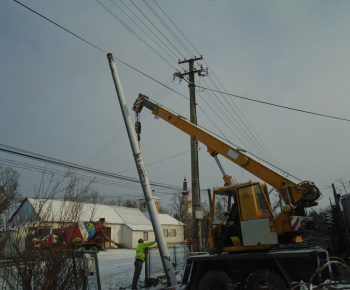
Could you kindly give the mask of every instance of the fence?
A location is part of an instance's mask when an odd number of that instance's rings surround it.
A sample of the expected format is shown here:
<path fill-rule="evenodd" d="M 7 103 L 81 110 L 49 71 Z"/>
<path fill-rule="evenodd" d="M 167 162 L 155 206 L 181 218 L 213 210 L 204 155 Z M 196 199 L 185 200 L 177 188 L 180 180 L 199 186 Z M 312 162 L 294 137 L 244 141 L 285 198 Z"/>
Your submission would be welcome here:
<path fill-rule="evenodd" d="M 63 253 L 61 259 L 55 259 L 50 261 L 41 259 L 27 259 L 13 258 L 0 261 L 0 290 L 11 289 L 22 290 L 33 289 L 37 290 L 44 289 L 61 289 L 84 290 L 101 290 L 101 286 L 97 255 L 97 251 L 72 251 L 68 253 Z"/>
<path fill-rule="evenodd" d="M 147 255 L 147 258 L 145 262 L 145 282 L 153 277 L 160 277 L 165 275 L 163 265 L 160 256 L 158 248 L 150 248 Z M 170 257 L 172 263 L 176 273 L 177 273 L 183 269 L 190 252 L 188 245 L 181 244 L 174 245 L 168 246 Z"/>

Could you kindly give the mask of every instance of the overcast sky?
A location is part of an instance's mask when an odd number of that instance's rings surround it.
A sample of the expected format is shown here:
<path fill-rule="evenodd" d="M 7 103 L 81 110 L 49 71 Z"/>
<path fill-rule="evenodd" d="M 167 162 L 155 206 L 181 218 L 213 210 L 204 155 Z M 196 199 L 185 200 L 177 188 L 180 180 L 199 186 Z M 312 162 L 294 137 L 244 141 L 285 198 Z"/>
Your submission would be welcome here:
<path fill-rule="evenodd" d="M 203 55 L 203 60 L 197 63 L 209 68 L 208 77 L 196 77 L 196 85 L 232 94 L 213 93 L 209 90 L 197 89 L 198 124 L 242 147 L 300 179 L 314 181 L 324 195 L 320 205 L 328 205 L 332 192 L 330 186 L 341 178 L 349 182 L 349 169 L 350 122 L 271 106 L 234 97 L 236 95 L 269 103 L 349 120 L 350 64 L 349 1 L 179 1 L 101 0 L 52 1 L 34 0 L 21 3 L 75 34 L 74 36 L 12 0 L 5 0 L 0 2 L 0 122 L 1 144 L 97 169 L 137 178 L 135 167 L 106 55 L 107 51 L 113 53 L 125 96 L 133 118 L 132 105 L 140 92 L 189 119 L 189 95 L 187 82 L 172 78 L 175 72 L 187 69 L 187 64 L 179 65 L 177 61 Z M 149 180 L 181 187 L 184 176 L 190 181 L 190 145 L 188 136 L 161 120 L 156 120 L 145 110 L 141 115 L 142 119 L 141 149 Z M 20 191 L 25 196 L 32 196 L 41 179 L 40 168 L 28 170 L 29 165 L 42 166 L 46 164 L 0 152 L 0 165 L 10 165 L 20 172 Z M 222 177 L 215 162 L 208 154 L 204 145 L 199 146 L 200 187 L 204 189 L 223 185 Z M 115 185 L 96 183 L 95 187 L 102 195 L 143 197 L 140 185 L 108 179 L 104 181 Z M 236 181 L 258 180 L 239 167 L 220 158 L 225 169 Z M 163 205 L 168 205 L 173 190 L 154 188 Z M 47 169 L 65 170 L 48 164 Z M 202 202 L 207 200 L 206 192 L 202 191 Z"/>

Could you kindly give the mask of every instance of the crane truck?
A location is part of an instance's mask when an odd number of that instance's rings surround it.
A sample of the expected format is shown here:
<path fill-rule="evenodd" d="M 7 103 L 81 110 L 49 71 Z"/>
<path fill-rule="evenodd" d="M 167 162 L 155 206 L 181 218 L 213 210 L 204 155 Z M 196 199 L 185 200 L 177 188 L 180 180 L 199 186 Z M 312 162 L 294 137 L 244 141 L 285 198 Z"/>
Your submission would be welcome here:
<path fill-rule="evenodd" d="M 207 146 L 209 154 L 214 157 L 223 175 L 225 186 L 213 189 L 212 203 L 210 215 L 209 238 L 208 249 L 214 254 L 195 255 L 188 258 L 182 278 L 183 289 L 287 289 L 296 282 L 305 281 L 320 285 L 325 278 L 333 278 L 334 272 L 330 266 L 325 267 L 326 273 L 312 276 L 321 267 L 329 263 L 329 252 L 325 248 L 307 246 L 302 241 L 302 232 L 313 227 L 311 218 L 306 216 L 305 209 L 317 205 L 317 201 L 320 197 L 320 192 L 313 182 L 309 181 L 296 182 L 272 169 L 256 159 L 242 149 L 237 147 L 202 128 L 190 122 L 185 118 L 150 100 L 147 96 L 140 94 L 134 104 L 133 109 L 138 115 L 144 107 L 148 109 L 157 117 L 164 120 Z M 266 183 L 249 181 L 244 183 L 235 184 L 230 176 L 225 173 L 218 159 L 219 154 L 225 157 L 275 188 L 285 203 L 282 211 L 275 217 L 272 210 Z M 225 243 L 220 251 L 215 252 L 220 243 Z M 236 231 L 231 231 L 226 230 L 236 224 Z M 137 122 L 136 131 L 142 127 Z M 235 217 L 231 218 L 234 211 Z M 221 240 L 224 234 L 225 240 Z M 311 276 L 313 281 L 309 281 Z"/>

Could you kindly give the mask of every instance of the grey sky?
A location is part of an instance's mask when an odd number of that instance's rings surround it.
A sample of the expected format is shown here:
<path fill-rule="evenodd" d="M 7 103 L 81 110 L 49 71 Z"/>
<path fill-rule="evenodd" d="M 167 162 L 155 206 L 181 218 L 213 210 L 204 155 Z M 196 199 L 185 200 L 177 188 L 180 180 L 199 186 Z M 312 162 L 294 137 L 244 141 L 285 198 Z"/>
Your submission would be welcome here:
<path fill-rule="evenodd" d="M 349 1 L 180 1 L 156 1 L 196 49 L 189 44 L 158 8 L 154 1 L 147 1 L 191 51 L 194 55 L 202 54 L 204 58 L 203 67 L 209 66 L 210 77 L 196 79 L 197 84 L 230 93 L 271 103 L 349 119 L 348 99 L 350 62 Z M 0 2 L 0 121 L 1 143 L 67 161 L 137 178 L 131 153 L 107 60 L 106 54 L 78 39 L 11 0 Z M 327 205 L 331 194 L 330 186 L 338 177 L 348 181 L 349 122 L 336 120 L 264 105 L 204 91 L 198 90 L 198 124 L 220 135 L 218 128 L 233 142 L 274 163 L 302 180 L 313 180 L 324 194 L 321 204 Z M 159 84 L 116 60 L 117 67 L 125 95 L 130 109 L 139 92 L 161 102 L 166 107 L 189 118 L 188 86 L 185 82 L 171 81 L 175 69 L 181 70 L 177 58 L 191 57 L 159 22 L 142 1 L 133 1 L 157 26 L 171 43 L 159 36 L 168 45 L 167 54 L 117 8 L 116 4 L 128 11 L 124 4 L 134 11 L 153 31 L 157 32 L 129 1 L 100 1 L 105 5 L 162 55 L 169 63 L 163 60 L 119 22 L 96 1 L 49 1 L 35 0 L 22 2 L 27 6 L 160 82 L 173 88 L 183 96 L 162 88 Z M 181 186 L 184 175 L 190 181 L 189 137 L 162 121 L 156 120 L 148 113 L 142 113 L 141 149 L 145 164 L 155 163 L 146 167 L 150 181 Z M 205 189 L 222 184 L 221 175 L 215 163 L 207 153 L 204 145 L 200 145 L 200 186 Z M 21 174 L 21 193 L 31 196 L 41 177 L 40 173 L 16 168 Z M 106 195 L 121 195 L 142 196 L 140 186 L 109 186 L 96 184 L 97 190 Z M 221 158 L 225 171 L 239 181 L 257 180 L 239 168 Z M 247 119 L 259 137 L 246 137 L 236 126 Z M 35 162 L 0 152 L 0 164 L 7 164 L 3 158 L 33 164 Z M 230 112 L 235 119 L 228 118 L 223 108 L 236 109 L 235 104 L 244 115 L 239 117 L 236 112 Z M 156 189 L 155 195 L 168 202 L 170 192 Z M 251 144 L 251 138 L 262 141 L 266 149 L 260 152 L 261 145 Z"/>

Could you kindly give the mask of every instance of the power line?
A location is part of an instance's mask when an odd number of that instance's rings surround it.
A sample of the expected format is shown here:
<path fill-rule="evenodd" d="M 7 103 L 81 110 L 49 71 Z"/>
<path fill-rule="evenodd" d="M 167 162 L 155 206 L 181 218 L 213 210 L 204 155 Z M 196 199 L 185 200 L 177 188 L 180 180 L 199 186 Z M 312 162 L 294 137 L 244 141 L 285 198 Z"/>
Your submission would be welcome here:
<path fill-rule="evenodd" d="M 43 15 L 39 13 L 27 6 L 16 0 L 12 0 L 15 2 L 34 13 L 43 18 L 51 23 L 67 32 L 77 38 L 89 45 L 104 53 L 105 54 L 107 54 L 107 52 L 99 47 L 81 37 L 67 29 L 53 21 Z M 116 57 L 114 57 L 114 59 L 139 73 L 157 83 L 165 87 L 184 98 L 188 99 L 189 98 L 169 87 L 145 73 Z"/>
<path fill-rule="evenodd" d="M 20 2 L 16 0 L 12 0 L 15 2 L 29 10 L 34 13 L 60 28 L 74 36 L 93 47 L 106 54 L 107 52 L 103 50 L 97 46 L 86 40 L 74 33 L 70 31 L 62 26 L 58 24 L 41 14 L 27 6 Z"/>
<path fill-rule="evenodd" d="M 127 134 L 125 128 L 122 128 L 118 129 L 116 134 L 104 145 L 104 147 L 99 150 L 85 165 L 90 166 L 94 164 L 99 160 L 106 154 L 116 147 L 116 145 L 122 141 Z M 153 94 L 153 98 L 154 100 L 159 102 L 162 100 L 169 94 L 170 90 L 168 88 L 168 84 L 170 87 L 170 79 L 167 83 L 166 87 L 164 86 L 159 87 L 157 91 Z M 146 117 L 152 113 L 148 110 L 145 115 L 144 113 L 141 118 L 142 120 Z M 128 171 L 130 170 L 125 170 Z"/>
<path fill-rule="evenodd" d="M 267 147 L 245 117 L 244 115 L 232 99 L 233 106 L 225 95 L 221 95 L 224 102 L 226 102 L 226 106 L 221 100 L 221 99 L 216 96 L 216 93 L 212 92 L 216 98 L 221 104 L 222 108 L 227 112 L 228 116 L 228 121 L 232 120 L 231 121 L 232 127 L 237 127 L 238 132 L 240 132 L 243 138 L 249 142 L 254 148 L 264 156 L 271 160 L 274 160 L 278 166 L 278 163 Z M 218 89 L 217 85 L 213 81 L 210 77 L 209 79 L 216 89 Z M 219 80 L 219 84 L 223 87 L 220 82 Z M 206 89 L 205 92 L 209 92 Z M 234 114 L 231 113 L 234 112 Z"/>
<path fill-rule="evenodd" d="M 147 166 L 159 163 L 163 161 L 168 160 L 170 159 L 184 154 L 190 152 L 190 150 L 189 150 L 182 152 L 166 158 L 153 162 L 146 164 L 144 165 Z M 121 173 L 133 170 L 136 170 L 136 168 L 132 168 L 134 169 L 122 170 L 124 171 L 119 171 L 118 174 Z"/>
<path fill-rule="evenodd" d="M 128 30 L 142 42 L 148 47 L 165 62 L 170 66 L 175 69 L 175 67 L 166 59 L 157 51 L 143 39 L 129 26 L 123 21 L 107 7 L 99 0 L 95 0 L 98 4 L 104 8 L 110 15 L 116 19 Z M 169 57 L 171 56 L 168 53 Z"/>
<path fill-rule="evenodd" d="M 234 97 L 263 104 L 291 110 L 304 113 L 311 114 L 323 117 L 331 118 L 344 121 L 350 121 L 350 119 L 348 119 L 327 115 L 309 111 L 294 108 L 275 104 L 263 101 L 256 100 L 251 98 L 244 97 L 229 93 L 220 91 L 197 85 L 195 86 L 204 90 L 207 90 Z M 16 0 L 13 0 L 17 3 L 34 13 L 60 28 L 74 36 L 93 47 L 106 54 L 107 52 L 97 46 L 81 37 L 58 24 L 39 13 L 30 8 Z M 129 67 L 148 78 L 161 85 L 168 88 L 168 89 L 185 98 L 188 99 L 188 98 L 172 89 L 157 80 L 142 72 L 134 67 L 119 59 L 115 57 L 114 58 L 118 61 Z"/>
<path fill-rule="evenodd" d="M 193 55 L 190 51 L 185 45 L 177 36 L 165 22 L 153 8 L 144 0 L 142 0 L 144 3 L 153 14 L 153 15 L 157 17 L 157 18 L 164 26 L 168 31 L 179 43 L 184 49 L 185 50 L 186 50 L 189 55 Z"/>
<path fill-rule="evenodd" d="M 157 27 L 138 7 L 133 1 L 134 0 L 130 0 L 130 1 L 139 12 L 144 16 L 157 31 L 161 34 L 176 51 L 184 58 L 184 57 L 181 53 L 176 47 L 176 46 L 172 44 L 168 38 L 160 31 Z"/>
<path fill-rule="evenodd" d="M 192 47 L 197 53 L 199 55 L 201 55 L 201 53 L 199 53 L 196 49 L 186 37 L 181 31 L 175 24 L 168 16 L 161 7 L 157 4 L 155 0 L 153 0 L 154 2 L 157 6 L 163 13 L 174 26 L 186 40 Z"/>
<path fill-rule="evenodd" d="M 309 114 L 317 115 L 318 116 L 336 119 L 344 121 L 350 121 L 350 119 L 343 118 L 334 116 L 327 115 L 319 113 L 303 110 L 285 106 L 279 105 L 272 103 L 258 100 L 241 96 L 224 92 L 217 90 L 212 89 L 205 87 L 196 85 L 196 87 L 200 88 L 204 90 L 207 90 L 223 94 L 237 98 L 238 98 L 263 104 L 291 110 Z"/>
<path fill-rule="evenodd" d="M 35 160 L 52 164 L 56 165 L 70 168 L 70 169 L 82 171 L 106 177 L 118 179 L 134 183 L 140 183 L 139 179 L 134 178 L 112 173 L 105 171 L 99 170 L 84 166 L 79 165 L 53 158 L 38 154 L 27 151 L 13 147 L 2 144 L 0 144 L 0 151 L 28 158 Z M 170 189 L 179 189 L 180 187 L 173 185 L 169 185 L 161 183 L 151 182 L 149 183 L 153 186 L 155 186 Z"/>
<path fill-rule="evenodd" d="M 261 101 L 224 92 L 197 85 L 195 86 L 204 90 L 208 90 L 219 93 L 238 98 L 268 105 L 282 108 L 296 111 L 320 116 L 330 118 L 346 121 L 350 121 L 350 119 L 332 116 L 318 113 L 299 109 L 289 107 L 275 104 L 263 101 Z M 60 28 L 84 42 L 104 53 L 107 54 L 107 52 L 99 47 L 81 37 L 46 17 L 25 5 L 20 2 L 16 0 L 12 0 L 15 2 L 36 14 L 41 17 Z M 113 58 L 130 68 L 150 79 L 155 82 L 165 87 L 184 98 L 188 99 L 189 98 L 180 93 L 176 91 L 157 80 L 148 75 L 116 57 Z"/>
<path fill-rule="evenodd" d="M 63 177 L 67 176 L 67 172 L 66 171 L 57 169 L 49 168 L 47 166 L 43 166 L 31 164 L 23 162 L 0 158 L 1 163 L 13 167 L 32 171 L 39 172 L 43 174 L 47 173 L 59 176 L 63 176 Z M 82 180 L 86 181 L 90 181 L 93 179 L 94 183 L 102 184 L 107 185 L 116 186 L 124 188 L 141 188 L 136 184 L 132 184 L 125 182 L 117 182 L 113 180 L 104 179 L 85 175 L 77 174 L 74 173 L 72 174 L 77 176 Z"/>

